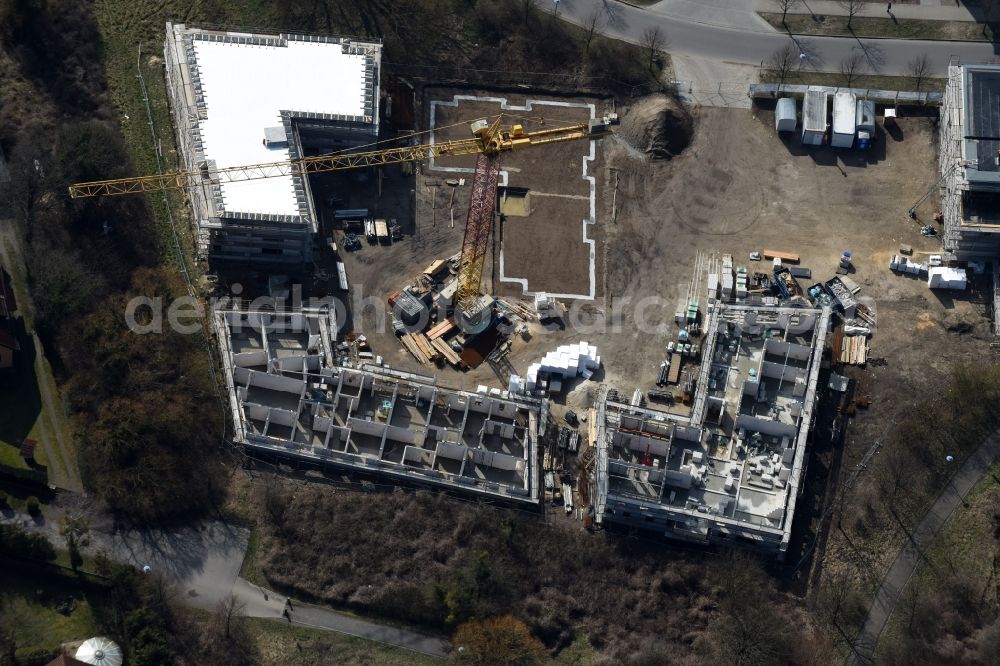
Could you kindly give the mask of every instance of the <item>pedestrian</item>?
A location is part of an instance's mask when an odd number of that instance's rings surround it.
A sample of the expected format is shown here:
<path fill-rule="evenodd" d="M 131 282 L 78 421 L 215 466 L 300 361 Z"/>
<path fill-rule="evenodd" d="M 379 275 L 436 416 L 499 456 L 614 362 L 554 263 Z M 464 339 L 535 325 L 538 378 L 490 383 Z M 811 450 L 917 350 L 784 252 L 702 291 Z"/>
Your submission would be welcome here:
<path fill-rule="evenodd" d="M 887 4 L 887 13 L 889 13 L 891 15 L 892 2 L 890 0 Z"/>

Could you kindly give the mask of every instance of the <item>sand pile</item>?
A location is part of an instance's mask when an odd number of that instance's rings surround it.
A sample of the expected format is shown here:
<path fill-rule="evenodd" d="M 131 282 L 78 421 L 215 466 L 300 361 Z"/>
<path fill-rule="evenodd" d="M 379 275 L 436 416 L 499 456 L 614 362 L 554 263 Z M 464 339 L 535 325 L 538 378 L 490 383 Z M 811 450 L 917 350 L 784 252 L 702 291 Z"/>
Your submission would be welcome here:
<path fill-rule="evenodd" d="M 615 130 L 618 137 L 637 150 L 650 156 L 655 159 L 669 159 L 681 153 L 690 143 L 693 131 L 692 120 L 690 113 L 675 101 L 663 95 L 653 95 L 639 100 L 623 114 L 620 126 Z"/>

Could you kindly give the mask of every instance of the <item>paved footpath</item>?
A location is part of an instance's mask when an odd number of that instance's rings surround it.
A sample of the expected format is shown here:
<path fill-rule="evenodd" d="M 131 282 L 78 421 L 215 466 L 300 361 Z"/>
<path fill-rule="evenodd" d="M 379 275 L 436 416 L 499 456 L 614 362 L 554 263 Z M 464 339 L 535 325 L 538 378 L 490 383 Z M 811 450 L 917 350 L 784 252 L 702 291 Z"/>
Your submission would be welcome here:
<path fill-rule="evenodd" d="M 190 606 L 212 610 L 231 594 L 242 603 L 247 616 L 265 618 L 283 622 L 290 621 L 284 615 L 287 597 L 249 582 L 239 576 L 249 537 L 249 530 L 217 521 L 209 521 L 199 525 L 173 530 L 145 530 L 117 531 L 103 539 L 111 541 L 108 548 L 116 558 L 141 568 L 146 565 L 176 583 L 183 592 L 182 600 Z M 289 615 L 292 623 L 319 629 L 337 632 L 442 658 L 449 654 L 449 646 L 446 641 L 411 630 L 380 624 L 330 609 L 305 604 L 292 599 Z"/>
<path fill-rule="evenodd" d="M 847 659 L 848 665 L 871 663 L 880 636 L 893 612 L 901 594 L 921 560 L 921 553 L 927 551 L 942 527 L 963 501 L 963 497 L 986 475 L 994 463 L 1000 459 L 1000 430 L 992 435 L 973 453 L 956 473 L 929 510 L 913 534 L 912 540 L 908 540 L 886 574 L 876 594 L 864 624 L 856 639 L 857 652 Z"/>
<path fill-rule="evenodd" d="M 317 629 L 332 631 L 409 650 L 430 656 L 444 658 L 449 655 L 449 644 L 442 639 L 401 628 L 376 623 L 354 616 L 292 600 L 289 612 L 285 615 L 287 597 L 239 578 L 231 588 L 232 593 L 244 606 L 244 611 L 248 617 L 266 618 Z"/>

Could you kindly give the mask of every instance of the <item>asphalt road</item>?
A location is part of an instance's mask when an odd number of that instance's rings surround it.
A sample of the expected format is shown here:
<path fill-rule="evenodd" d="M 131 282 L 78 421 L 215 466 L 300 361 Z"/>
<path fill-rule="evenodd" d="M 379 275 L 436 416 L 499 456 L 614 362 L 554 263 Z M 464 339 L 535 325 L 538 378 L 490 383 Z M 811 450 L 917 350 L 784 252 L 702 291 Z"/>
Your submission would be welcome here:
<path fill-rule="evenodd" d="M 687 2 L 660 3 L 654 10 L 640 8 L 611 0 L 561 0 L 556 13 L 563 19 L 584 27 L 595 11 L 604 13 L 599 31 L 607 36 L 639 44 L 647 30 L 659 28 L 668 41 L 663 50 L 682 56 L 742 65 L 758 65 L 791 39 L 801 53 L 805 53 L 804 67 L 820 71 L 839 71 L 840 64 L 855 48 L 864 51 L 872 73 L 889 74 L 905 74 L 909 63 L 915 56 L 926 53 L 934 76 L 944 75 L 953 56 L 964 62 L 988 62 L 1000 52 L 1000 44 L 822 37 L 790 37 L 763 26 L 751 13 L 743 0 L 703 0 L 699 3 Z M 544 0 L 540 3 L 550 13 L 557 5 Z M 736 25 L 723 27 L 722 22 Z M 705 8 L 718 8 L 714 13 Z"/>

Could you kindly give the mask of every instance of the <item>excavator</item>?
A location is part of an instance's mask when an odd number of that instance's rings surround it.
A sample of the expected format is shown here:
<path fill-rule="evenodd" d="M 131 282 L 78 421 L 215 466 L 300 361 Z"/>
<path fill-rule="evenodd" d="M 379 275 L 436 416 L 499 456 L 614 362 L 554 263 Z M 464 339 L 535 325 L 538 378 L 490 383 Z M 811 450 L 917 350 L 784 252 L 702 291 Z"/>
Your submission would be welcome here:
<path fill-rule="evenodd" d="M 463 315 L 472 316 L 478 305 L 484 264 L 492 229 L 502 154 L 539 145 L 603 136 L 618 119 L 615 115 L 591 120 L 587 123 L 526 131 L 521 123 L 510 123 L 507 116 L 502 114 L 494 118 L 483 118 L 472 121 L 470 138 L 355 152 L 343 151 L 293 160 L 222 168 L 176 171 L 160 174 L 78 183 L 69 186 L 69 197 L 77 198 L 134 194 L 186 188 L 202 184 L 206 181 L 237 182 L 289 175 L 303 175 L 416 161 L 445 156 L 477 155 L 469 208 L 460 258 L 456 302 Z"/>

